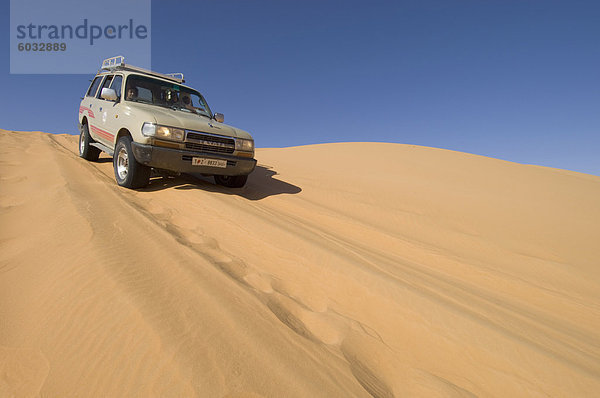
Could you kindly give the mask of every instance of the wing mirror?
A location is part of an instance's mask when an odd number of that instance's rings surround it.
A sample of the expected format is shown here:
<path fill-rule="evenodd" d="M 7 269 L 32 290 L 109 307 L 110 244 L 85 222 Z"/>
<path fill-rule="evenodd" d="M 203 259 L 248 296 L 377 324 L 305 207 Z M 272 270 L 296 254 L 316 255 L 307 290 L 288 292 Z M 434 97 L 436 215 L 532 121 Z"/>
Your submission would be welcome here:
<path fill-rule="evenodd" d="M 215 121 L 220 122 L 218 123 L 223 123 L 224 119 L 224 115 L 221 113 L 215 113 L 214 116 Z"/>
<path fill-rule="evenodd" d="M 115 90 L 110 88 L 102 88 L 101 94 L 101 98 L 107 100 L 112 101 L 116 101 L 118 98 Z"/>

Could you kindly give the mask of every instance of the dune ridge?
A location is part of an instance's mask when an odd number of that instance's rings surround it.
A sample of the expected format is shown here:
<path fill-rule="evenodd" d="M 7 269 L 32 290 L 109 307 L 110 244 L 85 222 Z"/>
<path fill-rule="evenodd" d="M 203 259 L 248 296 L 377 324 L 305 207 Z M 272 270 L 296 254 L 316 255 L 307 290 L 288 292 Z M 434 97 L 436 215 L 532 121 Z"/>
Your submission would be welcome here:
<path fill-rule="evenodd" d="M 600 386 L 600 177 L 510 162 L 440 149 L 385 143 L 346 143 L 257 150 L 259 165 L 243 190 L 222 189 L 204 177 L 153 178 L 149 187 L 136 192 L 116 186 L 109 157 L 91 164 L 77 157 L 77 137 L 0 130 L 0 396 L 188 396 L 235 397 L 324 396 L 425 397 L 594 396 Z"/>

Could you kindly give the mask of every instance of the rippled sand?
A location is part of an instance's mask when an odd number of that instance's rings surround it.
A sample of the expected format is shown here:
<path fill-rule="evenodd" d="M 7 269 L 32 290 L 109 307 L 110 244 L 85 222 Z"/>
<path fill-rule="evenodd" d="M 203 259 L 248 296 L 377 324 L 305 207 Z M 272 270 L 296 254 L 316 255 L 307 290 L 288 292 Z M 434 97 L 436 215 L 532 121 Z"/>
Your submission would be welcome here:
<path fill-rule="evenodd" d="M 341 143 L 256 151 L 259 165 L 243 190 L 221 188 L 204 177 L 153 178 L 148 188 L 132 192 L 115 184 L 111 160 L 104 154 L 96 164 L 78 158 L 76 136 L 0 131 L 0 396 L 221 397 L 546 397 L 593 397 L 600 389 L 600 177 L 508 162 L 458 152 L 407 145 L 376 143 Z"/>

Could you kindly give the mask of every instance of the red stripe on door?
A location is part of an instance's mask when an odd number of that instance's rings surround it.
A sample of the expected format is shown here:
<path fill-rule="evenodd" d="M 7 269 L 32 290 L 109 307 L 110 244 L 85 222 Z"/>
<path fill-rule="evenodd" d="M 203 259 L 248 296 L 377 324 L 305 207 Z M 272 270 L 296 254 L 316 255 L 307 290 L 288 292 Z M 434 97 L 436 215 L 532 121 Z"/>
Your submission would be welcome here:
<path fill-rule="evenodd" d="M 92 131 L 93 132 L 98 135 L 106 139 L 112 140 L 114 139 L 114 135 L 106 131 L 96 127 L 90 124 Z"/>

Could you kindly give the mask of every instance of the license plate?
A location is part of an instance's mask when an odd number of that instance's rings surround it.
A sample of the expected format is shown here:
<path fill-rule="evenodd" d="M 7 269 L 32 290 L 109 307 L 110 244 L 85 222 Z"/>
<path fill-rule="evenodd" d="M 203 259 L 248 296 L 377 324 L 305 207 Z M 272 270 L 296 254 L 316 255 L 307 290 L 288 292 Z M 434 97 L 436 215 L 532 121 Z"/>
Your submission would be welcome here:
<path fill-rule="evenodd" d="M 192 165 L 197 166 L 205 166 L 222 168 L 226 168 L 227 166 L 227 161 L 225 160 L 219 159 L 215 159 L 203 158 L 193 157 L 192 160 Z"/>

